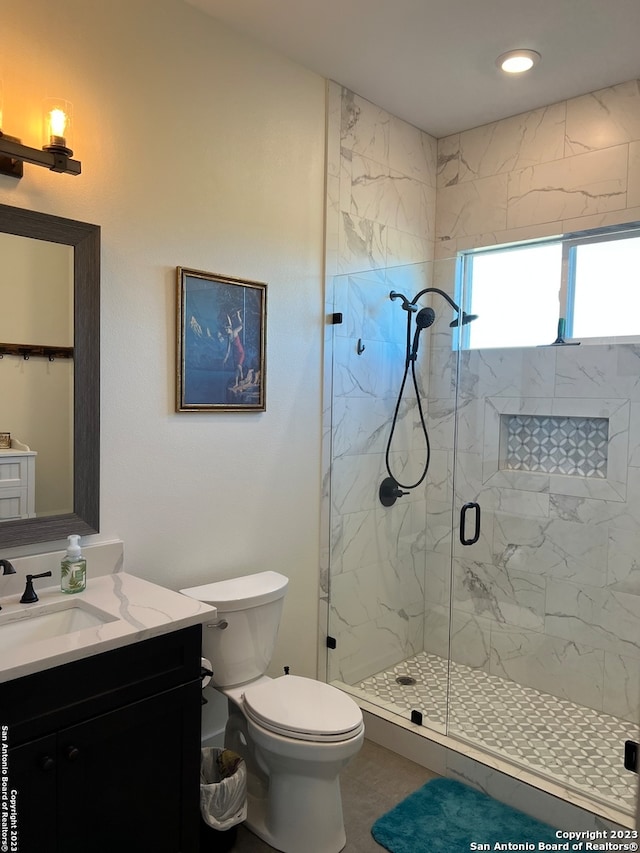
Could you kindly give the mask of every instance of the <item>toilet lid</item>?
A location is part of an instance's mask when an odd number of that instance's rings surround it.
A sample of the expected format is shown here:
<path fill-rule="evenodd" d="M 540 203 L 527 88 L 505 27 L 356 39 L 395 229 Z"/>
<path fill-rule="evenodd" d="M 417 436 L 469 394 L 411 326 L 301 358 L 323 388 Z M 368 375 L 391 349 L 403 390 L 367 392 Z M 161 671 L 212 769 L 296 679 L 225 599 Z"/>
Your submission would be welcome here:
<path fill-rule="evenodd" d="M 325 683 L 302 677 L 287 675 L 247 688 L 244 694 L 244 706 L 248 716 L 260 725 L 276 733 L 295 739 L 338 742 L 353 737 L 363 725 L 362 712 L 356 703 L 344 692 Z"/>

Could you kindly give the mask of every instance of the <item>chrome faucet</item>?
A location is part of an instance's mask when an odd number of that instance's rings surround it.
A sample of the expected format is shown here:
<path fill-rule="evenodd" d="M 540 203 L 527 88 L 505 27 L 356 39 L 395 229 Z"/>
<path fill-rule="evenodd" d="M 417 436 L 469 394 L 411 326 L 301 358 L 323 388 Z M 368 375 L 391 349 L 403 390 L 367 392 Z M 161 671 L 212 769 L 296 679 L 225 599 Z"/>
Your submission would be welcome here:
<path fill-rule="evenodd" d="M 17 573 L 11 562 L 5 559 L 0 559 L 0 566 L 2 569 L 2 574 L 3 576 Z M 2 609 L 0 605 L 0 610 Z"/>

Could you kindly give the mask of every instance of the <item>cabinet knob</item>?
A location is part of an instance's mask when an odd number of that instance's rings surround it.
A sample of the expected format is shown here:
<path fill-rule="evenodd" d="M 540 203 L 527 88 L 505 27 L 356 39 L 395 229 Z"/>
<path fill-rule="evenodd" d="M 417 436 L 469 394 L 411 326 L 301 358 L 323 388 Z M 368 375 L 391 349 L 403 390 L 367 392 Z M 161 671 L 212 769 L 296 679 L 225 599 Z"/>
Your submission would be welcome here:
<path fill-rule="evenodd" d="M 55 767 L 55 760 L 51 756 L 45 755 L 40 757 L 39 762 L 40 768 L 44 771 L 50 771 Z"/>
<path fill-rule="evenodd" d="M 80 753 L 79 749 L 73 745 L 67 747 L 67 758 L 71 761 L 75 761 L 79 757 Z"/>

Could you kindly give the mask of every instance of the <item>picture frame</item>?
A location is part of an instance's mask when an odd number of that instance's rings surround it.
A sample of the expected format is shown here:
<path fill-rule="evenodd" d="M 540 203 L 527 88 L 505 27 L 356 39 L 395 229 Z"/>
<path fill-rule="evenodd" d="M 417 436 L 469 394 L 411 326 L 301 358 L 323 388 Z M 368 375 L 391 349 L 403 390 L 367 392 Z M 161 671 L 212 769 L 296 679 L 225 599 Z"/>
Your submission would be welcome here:
<path fill-rule="evenodd" d="M 266 284 L 177 266 L 177 359 L 176 412 L 217 411 L 221 412 L 266 411 Z"/>

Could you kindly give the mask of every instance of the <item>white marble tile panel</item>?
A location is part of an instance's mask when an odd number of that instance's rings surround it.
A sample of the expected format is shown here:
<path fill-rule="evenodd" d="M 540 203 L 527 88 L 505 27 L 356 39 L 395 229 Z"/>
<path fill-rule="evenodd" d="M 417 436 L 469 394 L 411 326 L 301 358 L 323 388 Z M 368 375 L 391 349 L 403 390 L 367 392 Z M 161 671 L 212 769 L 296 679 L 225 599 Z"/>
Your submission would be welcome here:
<path fill-rule="evenodd" d="M 627 207 L 615 211 L 607 212 L 590 216 L 579 217 L 575 219 L 566 219 L 562 221 L 557 233 L 566 233 L 620 225 L 624 226 L 628 223 L 638 222 L 640 219 L 640 199 L 636 202 L 632 203 L 627 192 Z"/>
<path fill-rule="evenodd" d="M 640 667 L 637 659 L 627 657 L 609 652 L 605 652 L 604 675 L 603 711 L 614 716 L 637 723 L 638 719 L 638 708 L 640 704 Z"/>
<path fill-rule="evenodd" d="M 444 187 L 453 186 L 459 182 L 460 162 L 460 133 L 438 139 L 437 152 L 438 159 L 437 164 L 437 185 L 439 189 Z"/>
<path fill-rule="evenodd" d="M 449 608 L 451 582 L 451 558 L 449 554 L 444 554 L 432 551 L 427 551 L 425 557 L 425 606 L 440 605 Z"/>
<path fill-rule="evenodd" d="M 640 617 L 640 596 L 588 585 L 588 577 L 583 580 L 576 579 L 577 583 L 548 582 L 547 611 L 545 622 L 547 633 L 609 652 L 640 660 L 640 635 L 638 629 Z"/>
<path fill-rule="evenodd" d="M 588 215 L 626 207 L 627 147 L 623 145 L 579 155 L 509 173 L 507 224 L 509 229 L 542 222 L 553 222 L 567 218 Z"/>
<path fill-rule="evenodd" d="M 342 573 L 332 578 L 331 589 L 331 603 L 332 609 L 341 623 L 345 623 L 351 627 L 357 627 L 373 621 L 381 614 L 375 581 L 375 566 L 365 566 L 361 568 Z M 372 583 L 372 574 L 374 579 Z"/>
<path fill-rule="evenodd" d="M 443 187 L 438 191 L 438 202 L 436 214 L 436 240 L 456 238 L 460 236 L 495 230 L 504 230 L 507 226 L 507 190 L 508 176 L 505 174 Z"/>
<path fill-rule="evenodd" d="M 566 155 L 607 148 L 640 139 L 640 81 L 632 80 L 572 99 L 567 102 L 566 135 Z"/>
<path fill-rule="evenodd" d="M 448 555 L 450 558 L 452 543 L 452 508 L 449 502 L 442 503 L 428 499 L 427 508 L 425 546 L 427 551 Z"/>
<path fill-rule="evenodd" d="M 404 346 L 376 341 L 367 341 L 366 346 L 367 359 L 357 354 L 357 340 L 337 336 L 334 341 L 333 396 L 360 396 L 378 398 L 392 398 L 397 395 L 402 378 L 404 366 Z"/>
<path fill-rule="evenodd" d="M 554 392 L 556 365 L 556 348 L 529 348 L 487 349 L 462 351 L 460 361 L 460 372 L 458 381 L 461 396 L 504 397 L 552 397 Z"/>
<path fill-rule="evenodd" d="M 545 581 L 540 576 L 525 572 L 510 571 L 500 567 L 459 558 L 454 559 L 454 585 L 452 605 L 455 610 L 472 614 L 503 624 L 511 625 L 536 631 L 543 631 L 545 612 Z"/>
<path fill-rule="evenodd" d="M 339 272 L 344 273 L 375 269 L 383 269 L 386 262 L 386 234 L 385 227 L 379 223 L 364 219 L 342 212 L 339 221 Z"/>
<path fill-rule="evenodd" d="M 435 138 L 404 121 L 392 115 L 389 118 L 389 157 L 388 161 L 391 168 L 409 177 L 434 187 L 436 183 L 436 172 L 437 142 Z"/>
<path fill-rule="evenodd" d="M 406 312 L 401 311 L 398 304 L 389 299 L 389 286 L 386 280 L 377 280 L 372 276 L 354 276 L 347 277 L 347 302 L 343 325 L 338 332 L 354 339 L 360 338 L 365 341 L 386 341 L 392 343 L 404 343 L 406 336 Z"/>
<path fill-rule="evenodd" d="M 598 709 L 602 708 L 604 652 L 582 644 L 574 638 L 565 639 L 527 630 L 503 626 L 491 632 L 491 674 L 512 680 L 516 682 L 574 702 Z"/>
<path fill-rule="evenodd" d="M 566 103 L 561 102 L 466 131 L 460 134 L 460 160 L 459 181 L 475 180 L 480 177 L 487 177 L 560 159 L 564 156 L 564 143 Z"/>
<path fill-rule="evenodd" d="M 335 397 L 333 408 L 333 450 L 334 458 L 348 454 L 367 453 L 380 453 L 385 451 L 391 427 L 391 423 L 396 401 L 392 398 L 358 397 Z M 413 430 L 415 401 L 403 400 L 400 408 L 393 435 L 392 446 L 394 450 L 407 452 L 413 447 Z"/>
<path fill-rule="evenodd" d="M 629 150 L 628 181 L 627 190 L 627 205 L 628 221 L 636 220 L 639 218 L 635 212 L 632 216 L 630 208 L 636 208 L 640 206 L 640 142 L 636 141 L 629 144 Z"/>
<path fill-rule="evenodd" d="M 592 527 L 554 519 L 527 518 L 495 512 L 494 523 L 494 563 L 513 570 L 528 571 L 550 578 L 566 580 L 599 586 L 606 585 L 606 566 L 608 541 L 606 528 L 600 526 Z"/>
<path fill-rule="evenodd" d="M 609 534 L 608 565 L 607 584 L 613 590 L 640 596 L 640 531 L 633 531 L 610 527 Z"/>
<path fill-rule="evenodd" d="M 424 230 L 420 235 L 411 234 L 392 227 L 387 227 L 386 233 L 387 239 L 387 267 L 392 268 L 401 265 L 412 265 L 432 261 L 434 257 L 433 231 Z M 413 292 L 407 296 L 413 296 Z M 419 287 L 414 292 L 418 292 Z"/>
<path fill-rule="evenodd" d="M 365 510 L 374 509 L 379 505 L 378 492 L 380 483 L 386 475 L 383 454 L 368 454 L 364 455 L 349 455 L 335 459 L 332 466 L 332 480 L 331 499 L 333 511 L 342 514 L 346 514 Z"/>
<path fill-rule="evenodd" d="M 451 617 L 451 627 L 450 656 L 453 661 L 489 672 L 491 664 L 491 637 L 493 621 L 479 616 L 472 615 L 454 610 Z"/>
<path fill-rule="evenodd" d="M 343 88 L 342 102 L 341 144 L 354 152 L 385 165 L 389 165 L 389 150 L 390 116 L 386 111 L 352 92 Z"/>
<path fill-rule="evenodd" d="M 435 654 L 446 659 L 449 655 L 449 609 L 448 605 L 438 605 L 428 604 L 425 610 L 424 623 L 424 628 L 423 649 L 431 654 Z"/>
<path fill-rule="evenodd" d="M 388 167 L 357 154 L 353 154 L 351 164 L 351 185 L 350 192 L 351 206 L 349 212 L 359 217 L 386 225 L 392 224 L 397 226 L 397 195 L 394 184 L 390 177 L 390 171 Z"/>

